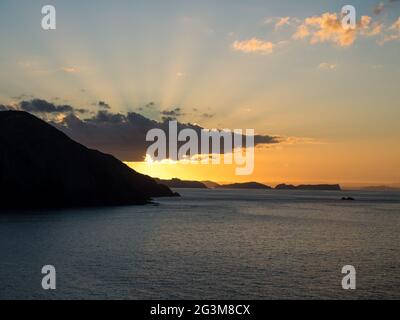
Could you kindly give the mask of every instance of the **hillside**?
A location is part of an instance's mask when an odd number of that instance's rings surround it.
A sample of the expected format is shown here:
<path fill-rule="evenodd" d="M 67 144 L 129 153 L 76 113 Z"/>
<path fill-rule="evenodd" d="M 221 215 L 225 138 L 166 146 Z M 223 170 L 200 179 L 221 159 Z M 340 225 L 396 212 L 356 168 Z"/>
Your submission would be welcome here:
<path fill-rule="evenodd" d="M 0 208 L 34 208 L 119 205 L 143 204 L 149 201 L 152 197 L 173 196 L 173 192 L 167 187 L 158 183 L 150 177 L 139 174 L 112 156 L 95 150 L 91 150 L 72 140 L 60 131 L 29 113 L 16 111 L 2 111 L 0 115 L 0 191 L 1 197 Z"/>

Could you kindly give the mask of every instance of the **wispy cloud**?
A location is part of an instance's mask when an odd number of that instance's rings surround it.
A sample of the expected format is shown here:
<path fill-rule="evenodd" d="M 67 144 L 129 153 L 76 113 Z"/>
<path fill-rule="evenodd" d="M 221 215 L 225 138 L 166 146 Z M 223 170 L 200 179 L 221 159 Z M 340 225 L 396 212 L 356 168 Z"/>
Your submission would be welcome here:
<path fill-rule="evenodd" d="M 374 13 L 374 14 L 378 15 L 382 13 L 384 11 L 385 5 L 383 2 L 381 2 L 375 6 L 373 11 Z"/>
<path fill-rule="evenodd" d="M 79 68 L 75 67 L 62 67 L 61 70 L 62 71 L 69 74 L 75 74 L 80 73 L 80 72 Z"/>
<path fill-rule="evenodd" d="M 275 48 L 275 44 L 269 41 L 264 41 L 256 38 L 252 38 L 252 39 L 241 41 L 234 41 L 233 46 L 234 50 L 239 51 L 246 53 L 251 53 L 268 54 L 272 53 L 274 48 Z"/>
<path fill-rule="evenodd" d="M 163 110 L 160 112 L 162 116 L 163 121 L 171 120 L 175 120 L 179 117 L 183 116 L 184 114 L 182 108 L 178 107 L 176 107 L 170 110 Z"/>
<path fill-rule="evenodd" d="M 387 2 L 380 2 L 374 7 L 373 11 L 375 15 L 379 15 L 383 12 L 388 9 L 393 5 L 398 2 L 400 1 L 398 0 L 390 0 Z"/>
<path fill-rule="evenodd" d="M 280 19 L 276 22 L 275 26 L 275 30 L 277 30 L 282 27 L 285 26 L 291 25 L 290 24 L 290 18 L 288 15 L 287 17 L 283 17 L 279 18 Z"/>
<path fill-rule="evenodd" d="M 297 24 L 301 21 L 299 19 L 295 17 L 286 16 L 284 17 L 269 17 L 264 20 L 264 24 L 269 25 L 269 24 L 273 24 L 274 26 L 274 30 L 277 31 L 283 27 L 288 26 L 292 26 Z"/>
<path fill-rule="evenodd" d="M 400 17 L 388 28 L 387 32 L 383 38 L 379 42 L 379 44 L 383 45 L 384 43 L 392 41 L 400 40 Z"/>
<path fill-rule="evenodd" d="M 77 74 L 81 72 L 80 68 L 79 68 L 75 66 L 63 66 L 59 67 L 49 66 L 47 63 L 43 62 L 34 61 L 28 60 L 24 60 L 22 61 L 18 61 L 17 63 L 20 68 L 33 72 L 40 73 L 56 73 L 60 72 L 68 74 Z"/>
<path fill-rule="evenodd" d="M 97 104 L 98 107 L 105 109 L 111 109 L 111 108 L 109 104 L 103 101 L 99 101 Z"/>
<path fill-rule="evenodd" d="M 282 138 L 281 144 L 285 144 L 289 145 L 298 144 L 317 145 L 325 144 L 328 142 L 319 139 L 304 137 L 288 137 L 283 139 Z"/>
<path fill-rule="evenodd" d="M 338 65 L 336 64 L 324 62 L 323 62 L 318 65 L 318 69 L 322 70 L 333 71 L 337 69 Z"/>
<path fill-rule="evenodd" d="M 390 28 L 389 29 L 389 30 L 393 30 L 400 31 L 400 17 L 399 17 L 396 22 L 394 22 Z"/>
<path fill-rule="evenodd" d="M 44 114 L 48 115 L 53 114 L 62 114 L 85 113 L 89 110 L 80 108 L 75 108 L 70 105 L 57 105 L 51 102 L 41 99 L 31 99 L 33 100 L 19 102 L 14 108 L 18 110 L 26 111 L 31 113 L 38 114 Z"/>

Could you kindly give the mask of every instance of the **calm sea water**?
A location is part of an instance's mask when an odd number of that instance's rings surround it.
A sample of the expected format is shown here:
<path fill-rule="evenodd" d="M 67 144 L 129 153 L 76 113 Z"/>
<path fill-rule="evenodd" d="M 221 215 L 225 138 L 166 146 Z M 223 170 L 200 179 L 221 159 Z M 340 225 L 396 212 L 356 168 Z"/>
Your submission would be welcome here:
<path fill-rule="evenodd" d="M 380 298 L 400 299 L 400 193 L 352 192 L 345 194 L 356 197 L 356 202 L 341 201 L 342 192 L 259 191 L 253 190 L 179 190 L 183 198 L 159 199 L 155 205 L 111 208 L 0 214 L 0 299 L 295 299 L 333 298 L 338 299 Z M 57 271 L 57 290 L 49 293 L 41 289 L 41 267 L 49 264 L 55 266 Z M 341 268 L 349 263 L 357 269 L 357 291 L 344 291 L 341 287 Z"/>

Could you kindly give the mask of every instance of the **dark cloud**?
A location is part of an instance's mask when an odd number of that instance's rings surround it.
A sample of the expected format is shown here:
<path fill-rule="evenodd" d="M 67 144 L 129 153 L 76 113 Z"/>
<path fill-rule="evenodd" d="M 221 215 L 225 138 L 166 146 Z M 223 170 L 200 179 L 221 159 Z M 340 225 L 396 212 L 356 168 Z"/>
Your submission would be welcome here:
<path fill-rule="evenodd" d="M 161 118 L 162 122 L 167 122 L 174 121 L 178 120 L 174 117 L 166 116 L 164 116 Z"/>
<path fill-rule="evenodd" d="M 155 102 L 150 102 L 145 105 L 146 108 L 151 108 L 155 107 Z"/>
<path fill-rule="evenodd" d="M 93 117 L 86 120 L 86 121 L 99 124 L 102 123 L 108 123 L 117 124 L 126 122 L 127 120 L 126 116 L 119 114 L 110 113 L 110 112 L 101 110 L 101 111 L 96 112 L 98 113 Z"/>
<path fill-rule="evenodd" d="M 80 108 L 74 108 L 74 112 L 82 114 L 87 113 L 90 111 L 88 109 Z"/>
<path fill-rule="evenodd" d="M 110 105 L 103 101 L 99 101 L 98 104 L 99 107 L 102 108 L 107 109 L 111 109 Z"/>
<path fill-rule="evenodd" d="M 204 113 L 200 116 L 205 119 L 210 119 L 214 117 L 214 115 L 209 113 Z"/>
<path fill-rule="evenodd" d="M 59 123 L 54 123 L 58 128 L 75 140 L 91 148 L 100 150 L 113 155 L 123 161 L 142 161 L 145 157 L 147 149 L 151 143 L 146 141 L 146 136 L 148 131 L 155 128 L 162 129 L 168 136 L 169 128 L 169 121 L 175 119 L 165 119 L 165 121 L 160 122 L 149 119 L 144 116 L 134 112 L 131 112 L 125 115 L 112 113 L 105 111 L 99 111 L 96 115 L 88 119 L 81 120 L 73 114 L 66 117 Z M 255 135 L 255 145 L 263 145 L 276 144 L 281 142 L 280 138 L 275 136 L 261 135 Z M 178 131 L 185 129 L 194 129 L 200 137 L 200 133 L 203 128 L 197 125 L 190 124 L 186 124 L 178 122 Z M 243 135 L 243 145 L 245 145 L 245 138 Z"/>
<path fill-rule="evenodd" d="M 137 110 L 137 111 L 146 112 L 144 113 L 150 112 L 152 113 L 156 111 L 156 103 L 154 102 L 150 102 L 148 103 L 143 106 L 138 107 Z"/>
<path fill-rule="evenodd" d="M 399 2 L 399 0 L 389 0 L 388 3 L 381 2 L 376 5 L 375 6 L 373 10 L 374 14 L 379 15 L 385 10 L 389 8 L 391 4 L 393 4 L 397 2 Z"/>
<path fill-rule="evenodd" d="M 179 107 L 177 107 L 171 110 L 164 110 L 160 112 L 162 116 L 174 119 L 176 119 L 176 118 L 184 115 L 181 108 Z"/>
<path fill-rule="evenodd" d="M 255 135 L 255 145 L 270 144 L 275 144 L 281 142 L 281 138 L 275 136 L 263 135 Z"/>
<path fill-rule="evenodd" d="M 161 129 L 166 133 L 168 144 L 169 121 L 176 118 L 165 116 L 164 121 L 158 121 L 152 120 L 138 113 L 132 112 L 125 114 L 117 113 L 113 113 L 107 110 L 100 110 L 91 117 L 84 119 L 79 118 L 77 114 L 86 111 L 86 109 L 78 109 L 71 106 L 59 106 L 47 101 L 38 99 L 28 101 L 24 101 L 19 104 L 18 109 L 30 112 L 36 114 L 56 127 L 78 142 L 90 148 L 99 150 L 103 152 L 111 154 L 123 161 L 141 161 L 145 158 L 147 149 L 152 143 L 146 141 L 146 134 L 152 129 Z M 262 145 L 276 144 L 282 142 L 279 137 L 264 135 L 257 135 L 255 138 L 255 145 Z M 197 125 L 177 122 L 178 127 L 178 131 L 185 129 L 192 129 L 196 131 L 199 137 L 203 128 Z M 164 114 L 169 114 L 176 116 L 183 113 L 180 107 L 165 111 Z M 10 106 L 0 105 L 0 110 L 7 110 L 11 108 Z M 54 117 L 49 117 L 49 115 L 58 115 L 61 114 L 65 115 L 61 119 Z M 244 145 L 245 138 L 243 135 L 242 140 Z M 181 142 L 178 147 L 185 143 Z M 199 140 L 199 150 L 201 149 Z"/>
<path fill-rule="evenodd" d="M 374 8 L 373 12 L 375 12 L 373 13 L 377 15 L 381 14 L 385 7 L 385 4 L 381 2 L 382 3 L 377 4 Z"/>
<path fill-rule="evenodd" d="M 96 115 L 88 119 L 79 119 L 76 115 L 71 114 L 64 118 L 62 122 L 54 123 L 53 124 L 73 139 L 90 148 L 99 150 L 113 155 L 123 161 L 141 161 L 145 158 L 146 151 L 149 145 L 146 141 L 146 135 L 149 130 L 160 126 L 160 124 L 144 117 L 136 113 L 129 113 L 126 115 L 112 113 L 105 111 L 99 111 Z"/>
<path fill-rule="evenodd" d="M 32 113 L 54 114 L 69 113 L 85 113 L 88 111 L 85 109 L 80 109 L 82 108 L 76 109 L 69 105 L 56 105 L 53 103 L 40 99 L 34 99 L 29 101 L 22 101 L 19 103 L 19 107 L 22 111 L 26 111 Z"/>
<path fill-rule="evenodd" d="M 35 100 L 28 101 L 24 101 L 20 102 L 20 106 L 21 110 L 33 113 L 59 113 L 72 112 L 73 108 L 69 105 L 65 105 L 57 106 L 52 103 L 39 99 L 33 99 Z"/>

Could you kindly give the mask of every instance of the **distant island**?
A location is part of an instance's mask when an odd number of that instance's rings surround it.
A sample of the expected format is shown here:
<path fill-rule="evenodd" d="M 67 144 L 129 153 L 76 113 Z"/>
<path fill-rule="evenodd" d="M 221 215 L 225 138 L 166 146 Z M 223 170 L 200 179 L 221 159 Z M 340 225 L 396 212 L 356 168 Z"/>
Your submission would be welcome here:
<path fill-rule="evenodd" d="M 221 184 L 210 181 L 195 181 L 181 180 L 176 178 L 169 180 L 162 180 L 156 178 L 156 181 L 161 184 L 163 184 L 171 188 L 184 188 L 207 189 L 207 188 L 214 189 L 244 189 L 267 190 L 308 190 L 335 191 L 342 191 L 340 184 L 326 184 L 308 185 L 304 184 L 295 186 L 290 184 L 280 184 L 273 188 L 268 185 L 256 182 L 235 183 L 227 184 Z"/>
<path fill-rule="evenodd" d="M 262 189 L 267 190 L 272 189 L 271 187 L 260 183 L 254 182 L 249 182 L 245 183 L 238 183 L 222 185 L 219 185 L 218 188 L 229 189 Z"/>
<path fill-rule="evenodd" d="M 308 185 L 300 185 L 296 186 L 294 185 L 280 184 L 275 187 L 276 190 L 313 190 L 332 191 L 341 191 L 341 188 L 339 184 L 328 184 Z"/>
<path fill-rule="evenodd" d="M 112 156 L 85 147 L 69 138 L 63 133 L 47 123 L 31 114 L 19 111 L 1 111 L 0 116 L 0 192 L 1 196 L 0 209 L 51 208 L 144 204 L 149 202 L 153 197 L 173 196 L 177 195 L 164 185 L 147 176 L 138 173 Z"/>
<path fill-rule="evenodd" d="M 190 181 L 182 180 L 175 178 L 174 179 L 168 180 L 166 180 L 156 179 L 157 182 L 167 186 L 170 188 L 190 188 L 203 189 L 207 189 L 207 187 L 204 183 L 196 181 Z"/>
<path fill-rule="evenodd" d="M 367 186 L 369 187 L 364 187 L 360 188 L 360 190 L 365 191 L 378 191 L 382 192 L 393 191 L 400 191 L 400 188 L 385 186 Z"/>

